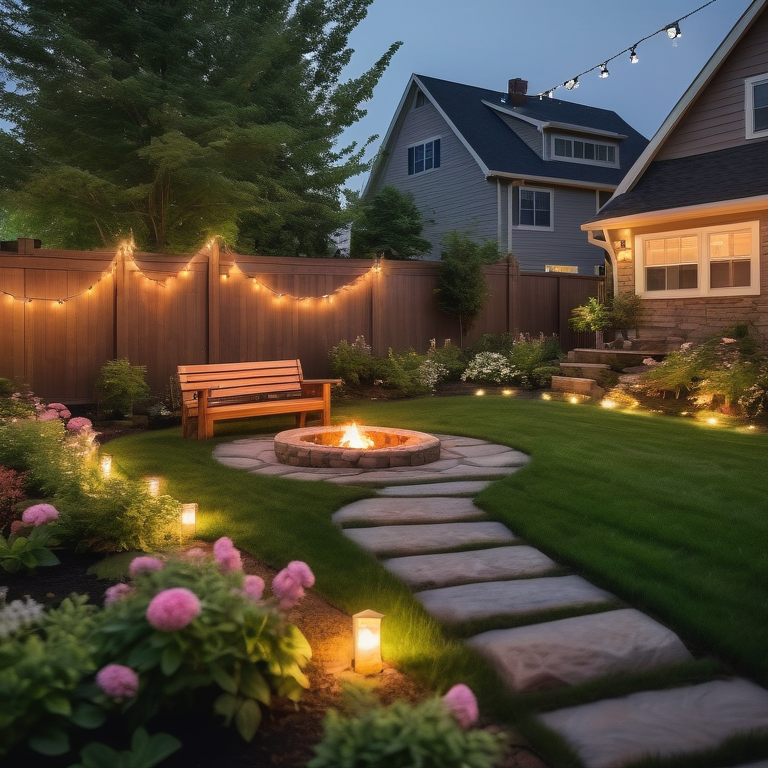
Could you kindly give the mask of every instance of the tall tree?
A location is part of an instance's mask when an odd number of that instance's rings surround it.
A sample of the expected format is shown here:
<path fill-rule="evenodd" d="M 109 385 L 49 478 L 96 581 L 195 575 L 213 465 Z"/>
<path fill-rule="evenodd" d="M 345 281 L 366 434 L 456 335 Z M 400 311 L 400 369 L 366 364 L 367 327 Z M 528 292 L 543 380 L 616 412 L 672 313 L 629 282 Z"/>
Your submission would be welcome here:
<path fill-rule="evenodd" d="M 6 214 L 5 230 L 43 238 L 49 246 L 86 248 L 107 245 L 132 233 L 139 247 L 162 251 L 190 251 L 211 235 L 220 235 L 244 252 L 325 255 L 329 235 L 343 222 L 339 198 L 344 181 L 365 169 L 364 147 L 333 148 L 342 131 L 365 114 L 362 107 L 400 44 L 395 44 L 361 77 L 342 82 L 340 74 L 354 52 L 347 45 L 349 35 L 364 18 L 371 0 L 0 0 L 0 105 L 0 116 L 14 127 L 0 139 L 0 207 Z"/>
<path fill-rule="evenodd" d="M 382 254 L 391 259 L 404 259 L 430 252 L 432 244 L 421 236 L 424 224 L 421 211 L 414 202 L 412 195 L 403 192 L 392 186 L 385 186 L 368 201 L 359 203 L 359 212 L 352 229 L 350 251 L 351 257 L 362 258 Z"/>

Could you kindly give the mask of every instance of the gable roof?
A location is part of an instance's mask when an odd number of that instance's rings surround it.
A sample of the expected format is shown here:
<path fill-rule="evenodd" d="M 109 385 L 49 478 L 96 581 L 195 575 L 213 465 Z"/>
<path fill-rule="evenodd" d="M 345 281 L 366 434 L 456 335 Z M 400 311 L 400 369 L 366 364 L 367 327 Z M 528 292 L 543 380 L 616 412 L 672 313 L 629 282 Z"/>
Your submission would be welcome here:
<path fill-rule="evenodd" d="M 647 140 L 614 112 L 561 100 L 531 96 L 523 106 L 515 107 L 507 103 L 507 93 L 462 84 L 422 75 L 413 74 L 382 144 L 382 149 L 387 149 L 414 85 L 418 87 L 446 121 L 453 132 L 474 158 L 486 177 L 502 176 L 534 180 L 581 184 L 588 187 L 613 189 L 646 146 Z M 620 168 L 542 159 L 504 119 L 518 119 L 540 131 L 549 129 L 602 137 L 619 143 Z M 367 191 L 378 171 L 375 167 L 366 186 Z"/>
<path fill-rule="evenodd" d="M 589 229 L 592 224 L 630 215 L 696 205 L 724 200 L 736 200 L 766 194 L 765 174 L 756 172 L 765 162 L 765 146 L 753 145 L 751 151 L 748 145 L 672 160 L 658 161 L 654 159 L 667 139 L 689 111 L 740 41 L 767 7 L 768 0 L 754 0 L 675 106 L 620 184 L 609 202 L 581 229 Z M 740 172 L 735 175 L 731 164 L 729 181 L 724 178 L 728 161 L 739 163 Z M 685 175 L 688 188 L 671 177 L 671 169 Z M 664 172 L 669 190 L 662 191 L 658 182 Z M 708 195 L 700 186 L 705 186 L 715 191 Z M 726 188 L 717 188 L 718 181 L 724 183 Z M 654 189 L 659 197 L 653 201 Z"/>

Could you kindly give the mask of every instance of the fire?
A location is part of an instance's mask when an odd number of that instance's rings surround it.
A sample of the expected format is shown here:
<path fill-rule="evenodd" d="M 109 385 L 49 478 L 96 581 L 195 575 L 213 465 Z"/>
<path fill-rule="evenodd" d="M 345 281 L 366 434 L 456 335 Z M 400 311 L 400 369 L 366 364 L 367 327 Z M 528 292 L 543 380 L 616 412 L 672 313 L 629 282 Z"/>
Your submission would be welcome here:
<path fill-rule="evenodd" d="M 374 447 L 374 441 L 363 434 L 354 421 L 352 424 L 345 427 L 344 432 L 339 442 L 340 447 L 356 449 L 368 449 Z"/>

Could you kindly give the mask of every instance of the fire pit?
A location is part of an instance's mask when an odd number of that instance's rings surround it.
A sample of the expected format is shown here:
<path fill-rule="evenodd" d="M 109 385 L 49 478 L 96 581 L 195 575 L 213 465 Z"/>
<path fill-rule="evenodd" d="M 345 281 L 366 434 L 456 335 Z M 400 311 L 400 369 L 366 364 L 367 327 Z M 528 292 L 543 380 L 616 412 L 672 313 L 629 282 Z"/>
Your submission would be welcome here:
<path fill-rule="evenodd" d="M 359 428 L 354 424 L 348 427 L 336 426 L 295 429 L 278 433 L 274 440 L 274 450 L 279 461 L 286 465 L 322 468 L 381 469 L 386 468 L 420 466 L 440 459 L 440 442 L 438 438 L 417 431 L 380 427 L 367 427 Z"/>

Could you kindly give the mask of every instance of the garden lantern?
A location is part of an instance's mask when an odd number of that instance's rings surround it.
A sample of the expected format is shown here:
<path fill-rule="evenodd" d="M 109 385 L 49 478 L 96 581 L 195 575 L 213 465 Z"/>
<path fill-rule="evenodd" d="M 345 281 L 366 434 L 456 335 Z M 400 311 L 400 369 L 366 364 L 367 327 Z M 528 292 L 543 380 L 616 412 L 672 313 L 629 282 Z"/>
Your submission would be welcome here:
<path fill-rule="evenodd" d="M 111 474 L 113 456 L 108 454 L 102 454 L 100 461 L 100 466 L 102 474 L 104 478 L 109 478 Z"/>
<path fill-rule="evenodd" d="M 193 536 L 196 532 L 196 518 L 198 507 L 198 503 L 183 503 L 182 508 L 180 521 L 181 525 L 181 538 L 183 539 L 184 535 Z"/>
<path fill-rule="evenodd" d="M 158 477 L 146 477 L 147 489 L 149 494 L 154 497 L 158 496 L 160 492 L 161 479 Z"/>
<path fill-rule="evenodd" d="M 382 668 L 381 645 L 381 620 L 384 615 L 371 610 L 366 610 L 353 615 L 353 641 L 354 647 L 353 656 L 355 672 L 362 675 L 369 675 L 378 674 Z"/>

